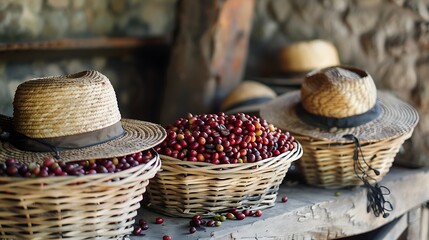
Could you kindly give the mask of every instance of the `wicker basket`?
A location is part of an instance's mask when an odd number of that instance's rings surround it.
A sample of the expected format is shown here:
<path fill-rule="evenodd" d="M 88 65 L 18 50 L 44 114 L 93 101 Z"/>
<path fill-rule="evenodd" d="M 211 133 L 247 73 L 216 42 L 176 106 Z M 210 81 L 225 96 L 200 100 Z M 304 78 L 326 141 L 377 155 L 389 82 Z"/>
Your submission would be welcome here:
<path fill-rule="evenodd" d="M 0 239 L 116 239 L 121 239 L 132 232 L 134 219 L 149 181 L 160 168 L 161 164 L 159 157 L 155 152 L 156 157 L 149 162 L 117 173 L 88 175 L 76 177 L 72 176 L 41 178 L 24 178 L 0 177 Z"/>
<path fill-rule="evenodd" d="M 221 212 L 226 211 L 232 208 L 256 210 L 257 209 L 263 209 L 274 205 L 279 187 L 289 168 L 291 163 L 302 156 L 302 148 L 298 142 L 297 147 L 293 150 L 272 158 L 253 163 L 233 164 L 221 164 L 217 165 L 203 162 L 194 162 L 184 161 L 161 155 L 162 163 L 162 171 L 158 172 L 155 177 L 151 179 L 148 189 L 150 203 L 150 207 L 167 215 L 185 217 L 197 214 L 206 215 L 211 215 L 217 212 Z"/>
<path fill-rule="evenodd" d="M 324 140 L 293 133 L 294 137 L 301 143 L 304 150 L 304 154 L 298 163 L 298 166 L 308 184 L 328 188 L 339 188 L 349 186 L 359 186 L 364 183 L 356 176 L 354 169 L 354 164 L 353 155 L 355 148 L 354 142 L 343 143 L 339 143 L 327 140 Z M 381 173 L 377 175 L 372 171 L 367 171 L 368 175 L 372 178 L 368 178 L 370 183 L 378 182 L 387 174 L 391 167 L 395 157 L 404 141 L 410 137 L 412 132 L 394 138 L 373 142 L 360 142 L 363 155 L 366 161 L 370 167 L 377 170 Z M 359 153 L 359 160 L 362 166 L 368 168 L 363 161 Z"/>

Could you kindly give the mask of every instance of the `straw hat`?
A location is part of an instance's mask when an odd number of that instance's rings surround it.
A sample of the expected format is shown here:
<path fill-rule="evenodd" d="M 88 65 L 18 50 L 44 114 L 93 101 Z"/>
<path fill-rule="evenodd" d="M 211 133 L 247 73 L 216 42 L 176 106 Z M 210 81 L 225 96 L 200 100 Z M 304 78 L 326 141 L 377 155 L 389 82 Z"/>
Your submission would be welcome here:
<path fill-rule="evenodd" d="M 366 71 L 351 67 L 338 66 L 326 68 L 309 73 L 305 78 L 300 90 L 287 93 L 275 99 L 266 105 L 261 111 L 261 117 L 281 128 L 302 135 L 340 142 L 349 141 L 342 137 L 346 134 L 352 134 L 362 141 L 372 142 L 384 139 L 389 139 L 412 131 L 419 119 L 417 111 L 411 106 L 386 92 L 377 91 L 372 78 Z"/>
<path fill-rule="evenodd" d="M 296 72 L 294 73 L 306 72 L 327 67 L 339 65 L 340 63 L 338 53 L 335 47 L 332 43 L 319 39 L 315 40 L 307 41 L 302 41 L 290 44 L 280 50 L 280 66 L 282 71 L 287 72 Z"/>
<path fill-rule="evenodd" d="M 242 82 L 231 91 L 225 98 L 222 103 L 221 107 L 221 111 L 229 113 L 233 113 L 242 112 L 246 113 L 253 112 L 259 112 L 259 108 L 265 103 L 270 101 L 276 97 L 276 93 L 272 89 L 265 85 L 261 83 L 254 81 L 247 80 Z"/>
<path fill-rule="evenodd" d="M 13 158 L 27 163 L 34 162 L 43 162 L 46 158 L 56 156 L 55 151 L 63 161 L 69 161 L 106 158 L 126 155 L 141 151 L 146 150 L 160 143 L 167 136 L 165 131 L 160 125 L 142 121 L 121 118 L 114 90 L 108 78 L 96 71 L 85 71 L 64 76 L 56 76 L 29 80 L 19 85 L 16 91 L 13 105 L 14 109 L 13 118 L 0 115 L 0 131 L 1 135 L 0 152 L 0 162 Z"/>

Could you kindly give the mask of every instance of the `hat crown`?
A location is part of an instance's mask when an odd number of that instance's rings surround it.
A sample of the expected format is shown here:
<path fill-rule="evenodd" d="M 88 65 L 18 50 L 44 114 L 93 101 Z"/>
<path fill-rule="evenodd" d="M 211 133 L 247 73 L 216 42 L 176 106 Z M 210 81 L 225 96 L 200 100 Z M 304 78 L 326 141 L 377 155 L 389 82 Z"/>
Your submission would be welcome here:
<path fill-rule="evenodd" d="M 320 39 L 315 40 L 295 42 L 281 49 L 280 54 L 280 58 L 281 66 L 282 70 L 289 72 L 304 72 L 311 71 L 315 69 L 321 69 L 327 67 L 339 65 L 340 61 L 339 56 L 336 47 L 330 42 Z"/>
<path fill-rule="evenodd" d="M 247 80 L 242 82 L 229 92 L 230 93 L 226 96 L 221 105 L 221 111 L 229 110 L 236 105 L 242 103 L 246 101 L 262 98 L 272 99 L 276 97 L 276 93 L 272 89 L 265 85 L 259 82 L 250 80 Z"/>
<path fill-rule="evenodd" d="M 306 77 L 301 87 L 301 103 L 305 110 L 313 114 L 326 117 L 341 118 L 349 117 L 364 113 L 371 109 L 375 105 L 377 97 L 377 90 L 372 78 L 366 71 L 349 67 L 339 66 L 337 67 L 331 67 L 310 73 Z"/>
<path fill-rule="evenodd" d="M 112 125 L 121 119 L 116 97 L 113 87 L 107 77 L 96 71 L 85 71 L 74 74 L 33 79 L 25 82 L 18 86 L 13 103 L 14 111 L 13 115 L 14 127 L 16 131 L 32 138 L 46 138 L 73 135 L 98 130 Z"/>

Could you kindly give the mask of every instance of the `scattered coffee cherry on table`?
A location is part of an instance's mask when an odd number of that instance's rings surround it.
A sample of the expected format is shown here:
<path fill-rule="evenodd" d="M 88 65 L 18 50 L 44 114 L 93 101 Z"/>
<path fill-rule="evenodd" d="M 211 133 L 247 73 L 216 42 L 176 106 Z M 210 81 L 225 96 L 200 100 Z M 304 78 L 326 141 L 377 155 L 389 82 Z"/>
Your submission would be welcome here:
<path fill-rule="evenodd" d="M 243 210 L 242 213 L 246 216 L 250 216 L 251 215 L 251 211 L 250 211 L 247 209 Z"/>
<path fill-rule="evenodd" d="M 197 231 L 196 227 L 190 227 L 189 232 L 191 234 L 195 233 Z"/>
<path fill-rule="evenodd" d="M 172 240 L 172 237 L 168 235 L 164 235 L 163 238 L 163 240 Z"/>
<path fill-rule="evenodd" d="M 245 219 L 246 217 L 246 215 L 242 213 L 237 213 L 235 216 L 236 219 L 241 220 Z"/>
<path fill-rule="evenodd" d="M 274 157 L 286 152 L 293 150 L 297 145 L 293 136 L 288 132 L 283 132 L 267 122 L 266 120 L 253 116 L 241 113 L 230 115 L 223 114 L 225 113 L 193 115 L 189 113 L 186 116 L 178 119 L 173 124 L 166 127 L 167 137 L 162 143 L 155 147 L 155 150 L 161 154 L 186 161 L 199 162 L 205 162 L 215 164 L 254 163 L 269 158 Z"/>
<path fill-rule="evenodd" d="M 141 235 L 142 231 L 142 228 L 139 226 L 134 226 L 133 235 L 137 236 Z"/>
<path fill-rule="evenodd" d="M 215 225 L 215 221 L 213 220 L 208 220 L 206 224 L 206 226 L 210 227 L 214 227 Z"/>
<path fill-rule="evenodd" d="M 158 217 L 155 219 L 155 223 L 158 224 L 160 224 L 164 223 L 164 219 L 162 217 Z"/>
<path fill-rule="evenodd" d="M 287 196 L 283 196 L 281 199 L 282 202 L 285 203 L 288 201 L 288 197 Z"/>
<path fill-rule="evenodd" d="M 149 225 L 147 221 L 143 219 L 140 219 L 138 223 L 138 224 L 142 229 L 143 230 L 147 230 L 149 227 Z"/>
<path fill-rule="evenodd" d="M 29 164 L 13 159 L 7 159 L 4 163 L 0 163 L 0 176 L 19 177 L 41 177 L 64 176 L 78 176 L 95 174 L 120 172 L 139 165 L 148 163 L 154 156 L 152 150 L 148 150 L 124 156 L 106 159 L 90 160 L 85 160 L 70 162 L 66 162 L 59 160 L 58 161 L 53 158 L 47 158 L 41 165 L 34 163 Z"/>
<path fill-rule="evenodd" d="M 235 219 L 235 217 L 233 213 L 230 212 L 225 215 L 227 219 L 231 219 L 229 220 L 234 219 Z"/>
<path fill-rule="evenodd" d="M 138 236 L 140 236 L 141 235 L 143 231 L 145 231 L 149 229 L 149 225 L 147 221 L 143 219 L 139 219 L 138 224 L 134 226 L 133 235 Z"/>
<path fill-rule="evenodd" d="M 207 217 L 211 219 L 207 219 L 209 220 L 205 221 L 202 215 L 194 215 L 190 221 L 189 224 L 189 233 L 192 234 L 196 232 L 200 227 L 218 227 L 222 226 L 224 221 L 225 222 L 228 218 L 228 220 L 242 220 L 246 218 L 251 216 L 258 217 L 262 216 L 262 212 L 263 211 L 259 210 L 254 211 L 246 209 L 240 211 L 234 207 L 233 209 L 231 209 L 225 213 L 221 214 L 217 213 L 212 217 Z"/>
<path fill-rule="evenodd" d="M 217 221 L 223 222 L 226 221 L 226 216 L 224 215 L 219 214 L 215 214 L 214 219 Z"/>

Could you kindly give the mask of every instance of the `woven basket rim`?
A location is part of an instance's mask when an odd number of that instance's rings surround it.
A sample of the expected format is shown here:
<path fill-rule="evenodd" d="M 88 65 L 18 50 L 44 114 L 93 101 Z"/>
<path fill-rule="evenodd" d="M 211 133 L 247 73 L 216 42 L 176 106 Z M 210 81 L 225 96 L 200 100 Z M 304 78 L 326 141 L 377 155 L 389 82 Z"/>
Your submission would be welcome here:
<path fill-rule="evenodd" d="M 25 182 L 40 183 L 44 183 L 48 181 L 56 180 L 60 181 L 69 180 L 78 180 L 83 182 L 87 182 L 90 180 L 96 180 L 101 179 L 106 177 L 113 178 L 118 175 L 125 175 L 138 171 L 142 169 L 148 168 L 149 171 L 143 174 L 151 175 L 150 170 L 155 168 L 157 164 L 161 166 L 160 162 L 161 162 L 160 156 L 154 149 L 153 151 L 154 157 L 148 162 L 144 164 L 140 164 L 134 167 L 131 167 L 125 170 L 119 172 L 107 173 L 99 173 L 87 175 L 79 176 L 59 176 L 37 177 L 18 177 L 4 176 L 0 176 L 0 182 L 5 181 L 11 181 L 23 183 Z M 149 168 L 148 166 L 153 166 Z"/>
<path fill-rule="evenodd" d="M 193 169 L 201 169 L 220 168 L 224 169 L 223 172 L 228 169 L 249 168 L 263 165 L 271 162 L 274 158 L 291 160 L 291 162 L 299 159 L 302 155 L 303 149 L 300 143 L 296 140 L 293 140 L 297 143 L 297 147 L 290 151 L 286 152 L 274 157 L 268 158 L 252 163 L 247 163 L 225 164 L 215 164 L 204 162 L 199 162 L 185 161 L 175 158 L 170 157 L 159 153 L 161 159 L 170 160 L 168 161 L 173 162 L 178 165 L 183 165 Z M 291 159 L 287 157 L 293 156 Z"/>

